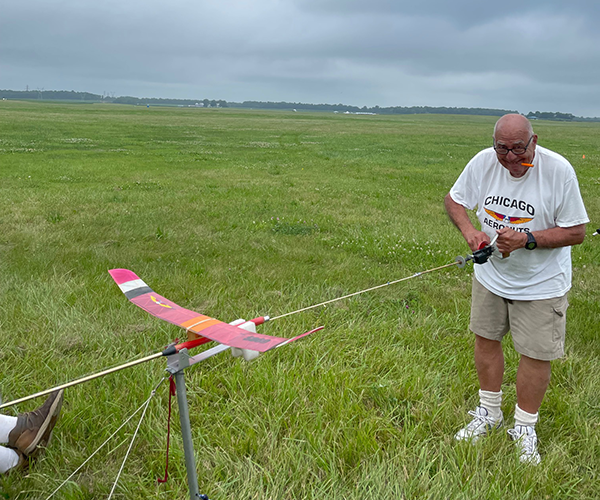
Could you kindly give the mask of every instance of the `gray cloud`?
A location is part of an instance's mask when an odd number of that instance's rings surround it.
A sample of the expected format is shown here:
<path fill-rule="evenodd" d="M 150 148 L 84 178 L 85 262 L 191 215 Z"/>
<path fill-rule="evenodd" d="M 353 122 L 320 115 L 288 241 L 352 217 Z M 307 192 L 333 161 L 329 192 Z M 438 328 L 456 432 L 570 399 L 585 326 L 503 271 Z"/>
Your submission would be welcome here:
<path fill-rule="evenodd" d="M 4 6 L 0 24 L 0 88 L 38 87 L 156 97 L 209 98 L 232 100 L 277 100 L 389 106 L 431 105 L 436 106 L 493 107 L 523 111 L 540 110 L 569 112 L 586 116 L 600 116 L 596 84 L 600 77 L 600 32 L 596 27 L 600 14 L 599 2 L 538 0 L 519 2 L 508 0 L 502 3 L 460 0 L 423 0 L 416 2 L 393 0 L 243 0 L 217 2 L 204 0 L 173 0 L 169 3 L 152 0 L 127 0 L 102 2 L 25 0 Z"/>

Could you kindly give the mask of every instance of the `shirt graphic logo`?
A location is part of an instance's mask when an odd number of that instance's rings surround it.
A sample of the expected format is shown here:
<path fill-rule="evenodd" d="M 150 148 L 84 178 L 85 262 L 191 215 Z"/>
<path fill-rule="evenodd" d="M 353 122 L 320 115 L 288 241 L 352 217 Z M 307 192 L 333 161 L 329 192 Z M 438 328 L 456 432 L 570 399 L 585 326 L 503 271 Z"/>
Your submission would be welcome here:
<path fill-rule="evenodd" d="M 516 217 L 502 214 L 493 211 L 486 208 L 483 208 L 490 216 L 499 221 L 506 223 L 517 224 L 521 224 L 529 222 L 534 219 L 532 218 L 520 217 Z"/>

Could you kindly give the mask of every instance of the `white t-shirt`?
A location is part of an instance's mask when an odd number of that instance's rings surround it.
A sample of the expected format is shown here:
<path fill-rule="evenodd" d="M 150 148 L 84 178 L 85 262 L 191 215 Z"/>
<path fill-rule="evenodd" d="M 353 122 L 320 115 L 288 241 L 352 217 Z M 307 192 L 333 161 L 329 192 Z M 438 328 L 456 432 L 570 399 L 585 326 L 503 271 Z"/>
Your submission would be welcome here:
<path fill-rule="evenodd" d="M 520 178 L 513 177 L 499 162 L 493 148 L 484 149 L 470 161 L 450 191 L 451 199 L 471 210 L 477 209 L 477 216 L 481 224 L 481 228 L 492 240 L 498 228 L 509 227 L 518 232 L 531 232 L 557 227 L 570 227 L 589 222 L 573 167 L 564 157 L 537 145 L 532 167 Z M 524 300 L 537 300 L 563 296 L 571 288 L 571 246 L 552 249 L 538 247 L 532 251 L 522 248 L 514 251 L 504 260 L 496 251 L 485 264 L 474 266 L 475 275 L 479 282 L 492 292 L 507 299 Z"/>

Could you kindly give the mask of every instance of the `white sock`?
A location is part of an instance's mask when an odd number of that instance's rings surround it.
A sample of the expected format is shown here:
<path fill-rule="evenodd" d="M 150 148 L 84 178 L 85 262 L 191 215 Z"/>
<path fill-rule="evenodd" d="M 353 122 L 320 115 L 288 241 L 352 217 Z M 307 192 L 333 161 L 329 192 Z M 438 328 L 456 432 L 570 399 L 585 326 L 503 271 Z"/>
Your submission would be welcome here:
<path fill-rule="evenodd" d="M 0 415 L 0 444 L 4 444 L 8 443 L 8 437 L 11 431 L 16 427 L 17 423 L 17 417 L 8 416 L 4 415 Z"/>
<path fill-rule="evenodd" d="M 493 420 L 497 420 L 501 418 L 502 414 L 501 408 L 502 396 L 502 391 L 496 392 L 489 391 L 485 391 L 480 389 L 479 392 L 480 402 L 480 406 L 485 408 L 488 412 L 488 414 Z"/>
<path fill-rule="evenodd" d="M 17 465 L 19 461 L 19 456 L 14 450 L 0 446 L 0 474 L 4 474 L 9 470 Z"/>
<path fill-rule="evenodd" d="M 519 425 L 522 426 L 529 426 L 534 428 L 538 420 L 539 412 L 534 414 L 529 413 L 521 409 L 517 404 L 515 407 L 515 427 Z"/>

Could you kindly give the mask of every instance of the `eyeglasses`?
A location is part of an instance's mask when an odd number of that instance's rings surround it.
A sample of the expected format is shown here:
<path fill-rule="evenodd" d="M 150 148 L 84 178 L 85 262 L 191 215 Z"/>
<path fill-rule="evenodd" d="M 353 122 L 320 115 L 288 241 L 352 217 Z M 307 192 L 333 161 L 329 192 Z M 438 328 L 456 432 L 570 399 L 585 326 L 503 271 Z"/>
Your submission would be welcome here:
<path fill-rule="evenodd" d="M 525 153 L 534 136 L 532 135 L 527 143 L 524 147 L 508 148 L 503 145 L 496 145 L 494 139 L 494 149 L 496 153 L 502 155 L 507 155 L 510 151 L 515 155 L 521 155 Z"/>

